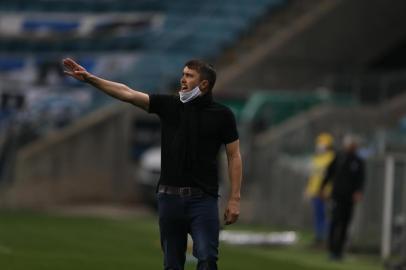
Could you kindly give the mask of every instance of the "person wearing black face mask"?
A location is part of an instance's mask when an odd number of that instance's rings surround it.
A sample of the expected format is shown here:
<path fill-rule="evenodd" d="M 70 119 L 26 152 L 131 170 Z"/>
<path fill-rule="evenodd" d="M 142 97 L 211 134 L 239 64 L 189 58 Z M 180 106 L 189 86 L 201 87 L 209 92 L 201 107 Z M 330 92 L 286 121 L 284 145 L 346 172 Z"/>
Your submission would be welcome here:
<path fill-rule="evenodd" d="M 216 73 L 212 66 L 199 60 L 188 61 L 184 66 L 180 89 L 178 95 L 150 95 L 131 89 L 125 85 L 99 78 L 88 72 L 73 60 L 68 58 L 62 61 L 66 69 L 65 73 L 81 81 L 89 83 L 114 98 L 130 103 L 143 109 L 148 112 L 157 114 L 161 121 L 162 131 L 161 174 L 157 188 L 158 208 L 161 242 L 161 246 L 164 254 L 164 269 L 180 270 L 184 269 L 187 235 L 191 235 L 194 243 L 193 252 L 198 261 L 197 270 L 213 270 L 217 268 L 219 237 L 218 198 L 218 171 L 217 156 L 221 146 L 225 145 L 228 162 L 228 169 L 231 186 L 230 195 L 224 214 L 225 225 L 236 223 L 239 216 L 240 210 L 240 194 L 242 178 L 242 164 L 239 146 L 239 139 L 234 116 L 230 109 L 214 101 L 211 93 L 216 80 Z"/>

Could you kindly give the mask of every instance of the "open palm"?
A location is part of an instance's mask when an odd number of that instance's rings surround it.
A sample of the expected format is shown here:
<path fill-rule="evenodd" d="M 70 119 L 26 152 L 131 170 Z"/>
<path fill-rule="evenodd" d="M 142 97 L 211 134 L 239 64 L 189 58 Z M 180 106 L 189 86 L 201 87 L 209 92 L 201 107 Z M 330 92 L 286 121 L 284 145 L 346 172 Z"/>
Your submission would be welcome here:
<path fill-rule="evenodd" d="M 69 58 L 65 58 L 64 60 L 63 58 L 63 65 L 66 70 L 63 72 L 66 74 L 73 77 L 74 78 L 81 81 L 86 81 L 86 80 L 90 75 L 85 68 L 81 66 L 73 60 Z"/>

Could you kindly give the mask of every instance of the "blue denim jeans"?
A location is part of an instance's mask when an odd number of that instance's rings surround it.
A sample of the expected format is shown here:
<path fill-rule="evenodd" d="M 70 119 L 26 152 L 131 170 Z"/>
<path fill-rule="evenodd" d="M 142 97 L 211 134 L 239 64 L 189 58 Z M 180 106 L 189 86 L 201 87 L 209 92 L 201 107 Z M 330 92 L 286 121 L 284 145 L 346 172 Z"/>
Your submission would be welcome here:
<path fill-rule="evenodd" d="M 171 195 L 158 193 L 158 205 L 161 245 L 164 255 L 164 270 L 183 270 L 185 262 L 187 245 L 187 235 L 190 234 L 193 240 L 193 255 L 198 259 L 197 270 L 216 270 L 218 257 L 219 233 L 218 199 L 209 195 L 195 195 L 189 196 Z"/>
<path fill-rule="evenodd" d="M 326 236 L 326 231 L 327 223 L 326 216 L 325 201 L 318 197 L 316 197 L 312 199 L 313 208 L 314 214 L 313 212 L 314 222 L 315 234 L 316 241 L 324 241 Z"/>

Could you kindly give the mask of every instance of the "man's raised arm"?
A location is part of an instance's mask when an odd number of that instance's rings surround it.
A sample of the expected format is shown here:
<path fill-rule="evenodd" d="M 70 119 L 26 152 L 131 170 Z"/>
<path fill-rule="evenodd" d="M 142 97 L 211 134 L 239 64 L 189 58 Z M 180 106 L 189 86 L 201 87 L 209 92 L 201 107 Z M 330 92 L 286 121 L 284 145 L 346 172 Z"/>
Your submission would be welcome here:
<path fill-rule="evenodd" d="M 149 96 L 145 93 L 134 90 L 125 85 L 124 84 L 106 80 L 98 77 L 88 72 L 88 71 L 73 60 L 69 58 L 65 58 L 67 59 L 63 59 L 63 64 L 66 70 L 65 69 L 64 73 L 76 79 L 81 81 L 86 82 L 97 88 L 107 94 L 113 97 L 122 101 L 130 103 L 147 111 L 149 107 Z"/>

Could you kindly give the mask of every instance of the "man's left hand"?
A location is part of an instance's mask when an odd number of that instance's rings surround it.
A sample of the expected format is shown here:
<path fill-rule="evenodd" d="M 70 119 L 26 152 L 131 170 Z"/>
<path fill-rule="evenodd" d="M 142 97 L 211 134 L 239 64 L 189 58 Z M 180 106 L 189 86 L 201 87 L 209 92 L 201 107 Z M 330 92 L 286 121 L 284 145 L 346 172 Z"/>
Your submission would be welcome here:
<path fill-rule="evenodd" d="M 240 200 L 231 198 L 228 202 L 224 215 L 224 217 L 225 225 L 229 225 L 235 223 L 238 219 L 240 212 Z"/>

